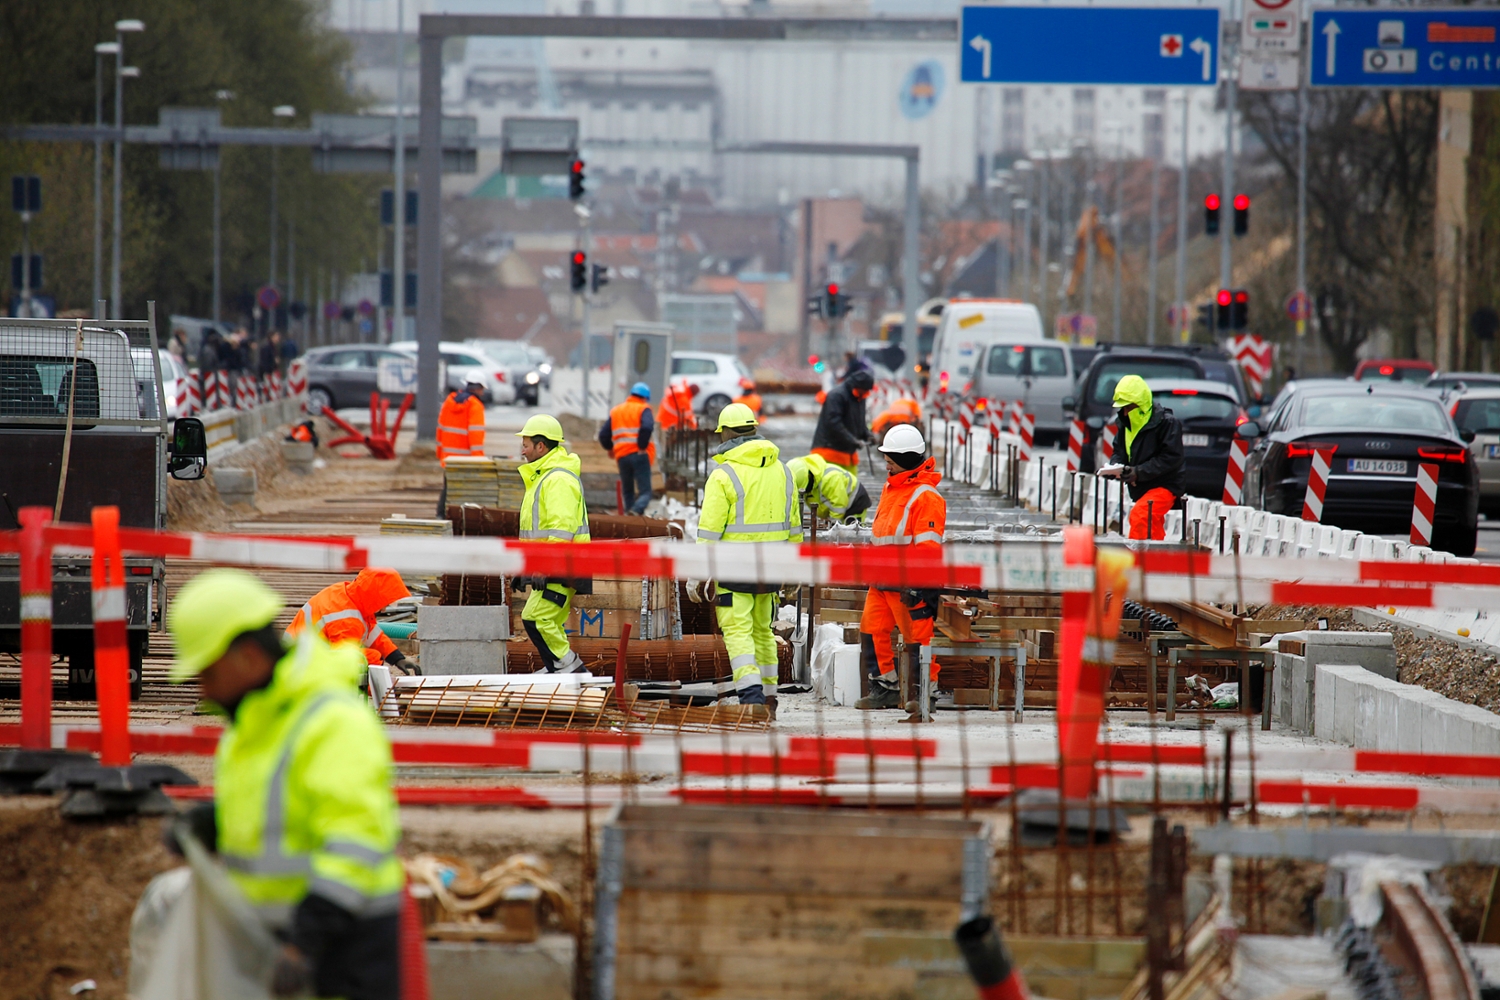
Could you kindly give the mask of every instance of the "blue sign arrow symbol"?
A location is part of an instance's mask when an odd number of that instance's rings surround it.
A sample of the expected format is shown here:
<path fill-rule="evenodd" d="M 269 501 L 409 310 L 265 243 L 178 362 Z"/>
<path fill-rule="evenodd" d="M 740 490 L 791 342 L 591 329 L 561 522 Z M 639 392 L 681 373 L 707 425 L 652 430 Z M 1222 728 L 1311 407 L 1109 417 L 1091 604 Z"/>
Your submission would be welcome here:
<path fill-rule="evenodd" d="M 1336 21 L 1330 19 L 1322 31 L 1327 40 L 1325 75 L 1331 78 L 1335 76 L 1336 60 L 1336 40 L 1341 31 Z"/>
<path fill-rule="evenodd" d="M 1206 81 L 1210 79 L 1212 74 L 1211 58 L 1213 46 L 1202 38 L 1194 38 L 1188 47 L 1193 51 L 1199 53 L 1202 58 L 1202 79 Z"/>
<path fill-rule="evenodd" d="M 991 75 L 991 68 L 992 46 L 989 40 L 981 35 L 975 35 L 970 41 L 970 47 L 981 53 L 982 61 L 981 74 L 983 78 L 988 79 Z"/>

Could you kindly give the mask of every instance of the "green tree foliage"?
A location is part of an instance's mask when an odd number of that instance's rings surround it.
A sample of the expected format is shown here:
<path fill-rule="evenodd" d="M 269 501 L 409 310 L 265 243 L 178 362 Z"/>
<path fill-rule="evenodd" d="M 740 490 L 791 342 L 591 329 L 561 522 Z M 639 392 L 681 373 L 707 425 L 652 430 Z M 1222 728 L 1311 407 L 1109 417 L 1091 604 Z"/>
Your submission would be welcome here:
<path fill-rule="evenodd" d="M 161 106 L 219 107 L 226 126 L 307 125 L 311 113 L 359 111 L 359 102 L 346 85 L 349 51 L 344 39 L 325 27 L 316 0 L 8 0 L 0 5 L 0 124 L 93 123 L 95 116 L 95 43 L 115 40 L 114 21 L 130 17 L 145 21 L 146 31 L 125 36 L 125 63 L 141 68 L 141 77 L 125 83 L 124 123 L 155 125 Z M 155 146 L 125 147 L 122 294 L 125 316 L 143 317 L 147 299 L 156 299 L 159 314 L 210 315 L 212 286 L 212 172 L 162 170 Z M 374 263 L 376 231 L 375 202 L 383 177 L 313 174 L 307 149 L 282 149 L 279 158 L 278 284 L 286 283 L 288 219 L 296 225 L 297 297 L 303 297 L 306 276 L 318 269 L 346 274 Z M 28 143 L 0 140 L 0 177 L 33 172 L 43 177 L 43 210 L 32 226 L 33 251 L 46 255 L 46 293 L 56 296 L 60 309 L 89 309 L 92 292 L 93 152 L 92 143 Z M 271 151 L 266 148 L 222 148 L 223 316 L 236 319 L 236 301 L 268 280 Z M 110 148 L 104 147 L 104 289 L 108 295 L 112 168 Z M 8 210 L 0 213 L 0 247 L 8 254 L 20 247 L 20 220 Z M 113 57 L 105 57 L 104 121 L 113 124 Z M 276 105 L 293 105 L 298 116 L 289 122 L 272 116 Z"/>

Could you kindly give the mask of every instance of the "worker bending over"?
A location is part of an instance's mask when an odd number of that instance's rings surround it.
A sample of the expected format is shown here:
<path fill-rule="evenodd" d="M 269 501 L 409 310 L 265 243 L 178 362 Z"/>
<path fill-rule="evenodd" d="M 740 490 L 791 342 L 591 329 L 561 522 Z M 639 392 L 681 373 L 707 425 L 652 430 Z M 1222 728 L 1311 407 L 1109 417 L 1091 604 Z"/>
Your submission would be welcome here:
<path fill-rule="evenodd" d="M 643 514 L 652 497 L 651 472 L 656 450 L 650 440 L 656 423 L 650 405 L 650 388 L 645 382 L 636 382 L 626 399 L 611 410 L 599 433 L 600 444 L 616 459 L 623 495 L 624 513 Z"/>
<path fill-rule="evenodd" d="M 899 424 L 908 424 L 920 427 L 922 415 L 919 403 L 914 398 L 902 397 L 895 400 L 875 418 L 871 428 L 872 432 L 877 439 L 882 439 L 891 428 Z"/>
<path fill-rule="evenodd" d="M 698 543 L 737 545 L 746 543 L 802 540 L 793 476 L 779 459 L 779 447 L 757 434 L 758 422 L 747 406 L 731 403 L 720 412 L 717 428 L 722 442 L 711 454 L 716 464 L 705 483 L 697 530 Z M 721 581 L 690 581 L 689 598 L 699 603 L 713 599 L 741 705 L 765 705 L 774 720 L 778 679 L 778 655 L 771 624 L 780 584 Z M 750 554 L 736 556 L 726 552 L 716 563 L 722 571 L 754 559 Z"/>
<path fill-rule="evenodd" d="M 873 544 L 941 548 L 946 524 L 946 502 L 936 488 L 941 479 L 933 459 L 926 456 L 926 446 L 920 431 L 912 425 L 899 425 L 890 429 L 879 449 L 885 456 L 888 476 L 872 527 Z M 940 597 L 937 590 L 905 589 L 895 591 L 871 587 L 868 591 L 860 623 L 862 658 L 871 679 L 870 694 L 856 702 L 857 709 L 893 709 L 901 706 L 891 632 L 898 628 L 911 656 L 912 676 L 920 666 L 919 646 L 931 645 Z M 938 669 L 935 659 L 931 665 L 932 697 L 936 703 Z M 905 707 L 915 714 L 920 707 L 913 701 Z"/>
<path fill-rule="evenodd" d="M 867 368 L 855 367 L 840 384 L 829 393 L 822 407 L 813 437 L 811 451 L 833 464 L 857 473 L 860 447 L 874 439 L 866 425 L 864 401 L 874 387 L 874 376 Z"/>
<path fill-rule="evenodd" d="M 170 605 L 167 622 L 178 654 L 170 675 L 174 683 L 197 679 L 202 695 L 229 717 L 214 758 L 213 800 L 180 817 L 173 828 L 191 831 L 209 850 L 216 851 L 249 904 L 282 943 L 270 986 L 277 997 L 312 995 L 360 1000 L 397 1000 L 400 983 L 398 929 L 406 875 L 395 851 L 400 832 L 392 783 L 392 751 L 377 716 L 352 689 L 364 663 L 350 646 L 330 646 L 314 630 L 302 630 L 291 647 L 273 624 L 285 600 L 252 575 L 236 569 L 212 569 L 190 580 Z"/>
<path fill-rule="evenodd" d="M 526 486 L 520 512 L 519 539 L 555 542 L 588 542 L 591 537 L 582 487 L 580 458 L 563 448 L 563 433 L 559 420 L 547 414 L 530 417 L 519 433 L 524 463 L 517 468 Z M 531 590 L 520 616 L 524 627 L 544 665 L 542 672 L 575 672 L 584 670 L 582 659 L 571 648 L 565 632 L 573 596 L 580 591 L 591 592 L 591 581 L 586 578 L 530 578 Z"/>
<path fill-rule="evenodd" d="M 1129 488 L 1133 503 L 1129 518 L 1129 538 L 1165 540 L 1164 517 L 1185 490 L 1185 461 L 1181 423 L 1168 408 L 1154 404 L 1151 390 L 1143 378 L 1134 374 L 1123 377 L 1115 387 L 1113 405 L 1118 409 L 1121 432 L 1115 455 L 1117 467 L 1100 470 L 1100 475 L 1120 478 Z"/>
<path fill-rule="evenodd" d="M 421 674 L 417 664 L 402 654 L 378 626 L 376 617 L 378 612 L 395 602 L 411 596 L 400 575 L 394 569 L 362 569 L 354 580 L 330 585 L 311 597 L 295 615 L 286 632 L 289 637 L 296 637 L 309 627 L 332 645 L 351 643 L 359 646 L 368 665 L 387 663 L 396 674 Z"/>
<path fill-rule="evenodd" d="M 741 378 L 739 384 L 742 393 L 732 401 L 747 406 L 758 420 L 762 414 L 763 399 L 758 392 L 754 381 L 747 378 Z"/>
<path fill-rule="evenodd" d="M 793 477 L 798 497 L 802 504 L 813 511 L 815 517 L 838 522 L 862 519 L 871 505 L 871 500 L 866 490 L 853 473 L 843 467 L 831 464 L 818 453 L 789 460 L 786 464 Z"/>
<path fill-rule="evenodd" d="M 486 413 L 482 397 L 486 387 L 476 379 L 470 379 L 463 391 L 450 393 L 440 409 L 436 440 L 437 457 L 442 467 L 450 457 L 461 456 L 484 457 Z M 446 519 L 446 477 L 438 501 L 437 518 Z"/>
<path fill-rule="evenodd" d="M 693 409 L 693 400 L 700 392 L 699 385 L 679 379 L 668 387 L 663 401 L 657 410 L 656 423 L 664 433 L 678 427 L 687 430 L 697 429 L 696 415 Z"/>

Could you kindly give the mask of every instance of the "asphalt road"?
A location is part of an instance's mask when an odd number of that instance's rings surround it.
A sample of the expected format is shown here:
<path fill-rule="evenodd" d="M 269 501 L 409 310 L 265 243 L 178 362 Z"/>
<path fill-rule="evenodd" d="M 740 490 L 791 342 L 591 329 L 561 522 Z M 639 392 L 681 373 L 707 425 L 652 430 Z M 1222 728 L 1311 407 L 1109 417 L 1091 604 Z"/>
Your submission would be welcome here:
<path fill-rule="evenodd" d="M 1488 562 L 1492 561 L 1500 562 L 1500 520 L 1486 520 L 1482 515 L 1479 522 L 1478 541 L 1475 556 L 1479 560 Z"/>

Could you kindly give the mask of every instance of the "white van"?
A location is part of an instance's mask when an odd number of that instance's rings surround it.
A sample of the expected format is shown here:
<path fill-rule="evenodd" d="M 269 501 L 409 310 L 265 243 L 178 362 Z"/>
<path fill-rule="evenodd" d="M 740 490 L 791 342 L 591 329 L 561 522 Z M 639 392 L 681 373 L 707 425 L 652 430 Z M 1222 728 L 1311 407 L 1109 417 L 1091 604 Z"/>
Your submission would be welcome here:
<path fill-rule="evenodd" d="M 1063 407 L 1063 400 L 1074 394 L 1075 371 L 1068 345 L 1049 341 L 1038 342 L 1006 339 L 991 343 L 979 356 L 972 379 L 972 395 L 996 402 L 1024 401 L 1025 408 L 1035 416 L 1034 441 L 1040 446 L 1067 443 L 1070 416 Z"/>
<path fill-rule="evenodd" d="M 943 312 L 932 350 L 932 373 L 928 391 L 964 393 L 973 381 L 987 348 L 996 343 L 1038 342 L 1044 339 L 1040 313 L 1035 306 L 1015 300 L 997 299 L 959 298 L 950 300 Z"/>

